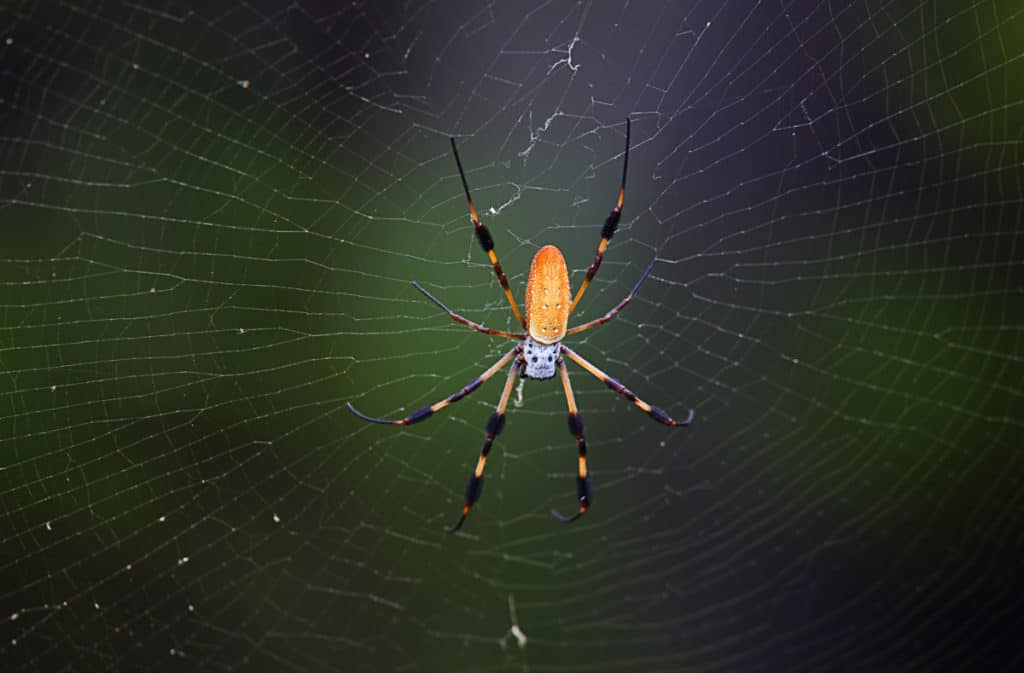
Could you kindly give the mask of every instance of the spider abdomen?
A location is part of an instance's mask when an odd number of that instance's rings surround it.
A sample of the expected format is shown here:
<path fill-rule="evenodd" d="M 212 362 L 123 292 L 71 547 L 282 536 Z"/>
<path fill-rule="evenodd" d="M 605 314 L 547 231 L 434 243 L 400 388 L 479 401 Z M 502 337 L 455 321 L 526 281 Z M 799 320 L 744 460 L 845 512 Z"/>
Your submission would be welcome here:
<path fill-rule="evenodd" d="M 565 337 L 571 302 L 568 272 L 564 257 L 556 246 L 546 245 L 538 250 L 532 262 L 527 282 L 525 304 L 527 329 L 530 337 L 538 344 L 553 344 Z"/>
<path fill-rule="evenodd" d="M 528 337 L 524 341 L 523 351 L 524 367 L 523 375 L 528 378 L 535 379 L 546 379 L 551 378 L 555 375 L 560 346 L 558 343 L 545 345 L 537 342 Z"/>

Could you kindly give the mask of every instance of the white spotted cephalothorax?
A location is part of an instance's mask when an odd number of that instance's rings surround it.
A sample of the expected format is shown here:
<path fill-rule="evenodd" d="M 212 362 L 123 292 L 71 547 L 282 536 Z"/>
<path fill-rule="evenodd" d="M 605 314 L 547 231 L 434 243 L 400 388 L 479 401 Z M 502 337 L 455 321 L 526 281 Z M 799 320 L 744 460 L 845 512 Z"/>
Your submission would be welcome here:
<path fill-rule="evenodd" d="M 367 421 L 405 426 L 424 420 L 437 411 L 473 392 L 496 373 L 511 362 L 499 401 L 486 426 L 486 436 L 477 463 L 466 487 L 462 516 L 448 531 L 453 532 L 459 528 L 482 493 L 484 468 L 494 440 L 504 427 L 506 409 L 517 376 L 537 380 L 549 379 L 559 374 L 568 406 L 570 432 L 575 438 L 578 450 L 577 473 L 578 512 L 568 518 L 553 510 L 554 515 L 564 521 L 574 521 L 584 514 L 590 506 L 590 487 L 583 422 L 577 407 L 563 356 L 567 357 L 657 421 L 671 427 L 687 425 L 692 421 L 694 413 L 692 409 L 683 421 L 674 420 L 661 409 L 643 401 L 627 388 L 562 343 L 563 338 L 601 325 L 614 317 L 635 295 L 654 267 L 653 260 L 629 294 L 605 315 L 573 328 L 567 328 L 568 319 L 597 271 L 609 242 L 618 227 L 623 203 L 630 142 L 630 123 L 627 118 L 622 181 L 617 203 L 605 221 L 595 258 L 574 298 L 570 301 L 569 277 L 564 257 L 557 247 L 550 245 L 540 248 L 533 258 L 527 282 L 525 302 L 525 320 L 520 312 L 497 258 L 491 233 L 479 220 L 453 138 L 451 144 L 464 189 L 476 235 L 491 263 L 517 320 L 524 329 L 524 334 L 489 328 L 456 314 L 414 281 L 414 286 L 456 321 L 483 333 L 521 341 L 486 370 L 459 390 L 443 400 L 422 408 L 403 418 L 394 420 L 371 417 L 360 412 L 349 402 L 348 407 L 354 414 Z"/>
<path fill-rule="evenodd" d="M 523 356 L 524 360 L 523 375 L 527 378 L 541 380 L 551 378 L 556 374 L 556 360 L 559 356 L 560 349 L 558 343 L 546 345 L 536 342 L 528 336 L 523 342 Z"/>

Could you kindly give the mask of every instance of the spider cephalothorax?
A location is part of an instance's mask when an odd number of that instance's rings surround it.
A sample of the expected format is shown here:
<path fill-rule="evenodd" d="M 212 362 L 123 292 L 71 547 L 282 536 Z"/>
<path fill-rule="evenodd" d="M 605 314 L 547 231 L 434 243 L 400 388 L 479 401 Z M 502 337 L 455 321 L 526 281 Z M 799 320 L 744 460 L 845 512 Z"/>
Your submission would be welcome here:
<path fill-rule="evenodd" d="M 529 379 L 548 379 L 560 375 L 569 410 L 568 425 L 578 444 L 578 471 L 577 478 L 578 510 L 572 517 L 565 517 L 553 510 L 554 515 L 564 521 L 574 521 L 585 513 L 590 505 L 590 490 L 583 422 L 575 401 L 563 355 L 570 359 L 659 422 L 669 426 L 689 425 L 695 413 L 691 409 L 685 420 L 676 421 L 661 409 L 645 402 L 623 385 L 560 342 L 566 337 L 602 325 L 616 315 L 632 298 L 653 269 L 654 260 L 628 295 L 604 316 L 572 328 L 567 327 L 568 319 L 600 266 L 609 241 L 617 229 L 623 204 L 630 142 L 630 122 L 627 118 L 622 180 L 617 202 L 605 222 L 595 258 L 574 298 L 570 301 L 569 277 L 564 257 L 557 247 L 548 245 L 539 249 L 533 258 L 527 282 L 525 303 L 526 319 L 522 317 L 494 250 L 493 237 L 477 216 L 453 137 L 451 144 L 464 189 L 476 235 L 491 263 L 517 320 L 527 332 L 517 333 L 489 328 L 456 314 L 414 281 L 414 286 L 455 320 L 483 333 L 521 341 L 480 375 L 466 384 L 461 390 L 434 404 L 424 407 L 401 419 L 384 419 L 367 416 L 348 404 L 350 410 L 365 421 L 406 426 L 423 420 L 439 410 L 471 393 L 511 361 L 499 403 L 487 423 L 485 440 L 475 468 L 467 485 L 462 516 L 448 532 L 453 532 L 460 527 L 482 492 L 484 468 L 494 439 L 504 427 L 506 408 L 517 374 Z"/>
<path fill-rule="evenodd" d="M 528 336 L 523 342 L 523 377 L 540 380 L 551 378 L 556 374 L 556 361 L 560 356 L 560 348 L 558 343 L 548 344 L 538 343 Z"/>

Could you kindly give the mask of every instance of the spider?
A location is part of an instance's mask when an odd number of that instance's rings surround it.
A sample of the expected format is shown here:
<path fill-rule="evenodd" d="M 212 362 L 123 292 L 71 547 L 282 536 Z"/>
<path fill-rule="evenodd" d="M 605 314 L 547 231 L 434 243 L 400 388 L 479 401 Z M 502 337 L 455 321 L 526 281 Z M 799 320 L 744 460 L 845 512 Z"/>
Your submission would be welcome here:
<path fill-rule="evenodd" d="M 599 268 L 608 244 L 619 224 L 624 197 L 630 142 L 630 121 L 627 117 L 622 181 L 617 202 L 604 223 L 596 255 L 581 285 L 570 303 L 570 288 L 566 262 L 560 250 L 551 244 L 539 249 L 532 260 L 525 295 L 525 320 L 520 311 L 494 251 L 494 242 L 489 230 L 480 221 L 473 203 L 454 139 L 450 138 L 453 153 L 460 175 L 476 237 L 491 263 L 516 319 L 527 332 L 515 333 L 490 328 L 470 320 L 454 312 L 413 280 L 413 286 L 456 321 L 482 333 L 521 341 L 496 362 L 458 391 L 443 400 L 422 408 L 401 419 L 387 419 L 371 417 L 359 411 L 349 402 L 350 411 L 365 421 L 404 426 L 419 422 L 471 393 L 511 362 L 499 401 L 486 426 L 486 436 L 476 465 L 467 485 L 462 513 L 456 524 L 445 529 L 450 533 L 458 530 L 481 495 L 485 465 L 494 441 L 505 425 L 505 411 L 517 374 L 529 379 L 545 380 L 559 374 L 568 406 L 568 426 L 577 443 L 578 453 L 577 491 L 579 508 L 573 516 L 564 516 L 556 510 L 550 510 L 554 516 L 564 522 L 576 521 L 590 508 L 591 494 L 586 457 L 587 452 L 583 421 L 575 400 L 563 354 L 659 422 L 672 427 L 690 425 L 694 415 L 692 408 L 684 420 L 674 420 L 665 411 L 638 398 L 632 391 L 562 343 L 564 337 L 580 333 L 606 323 L 628 304 L 652 271 L 656 257 L 627 296 L 603 316 L 572 328 L 567 328 L 568 319 Z"/>

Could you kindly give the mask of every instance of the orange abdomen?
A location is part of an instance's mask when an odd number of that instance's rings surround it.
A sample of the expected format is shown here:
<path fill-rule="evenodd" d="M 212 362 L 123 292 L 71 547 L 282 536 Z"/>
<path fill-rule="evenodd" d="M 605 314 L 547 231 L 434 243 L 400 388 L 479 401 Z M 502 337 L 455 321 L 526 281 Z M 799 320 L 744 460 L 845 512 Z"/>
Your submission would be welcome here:
<path fill-rule="evenodd" d="M 552 245 L 547 245 L 538 250 L 532 261 L 527 284 L 525 301 L 526 321 L 530 337 L 541 344 L 550 344 L 559 341 L 565 336 L 571 300 L 567 267 L 563 256 L 559 249 Z"/>

